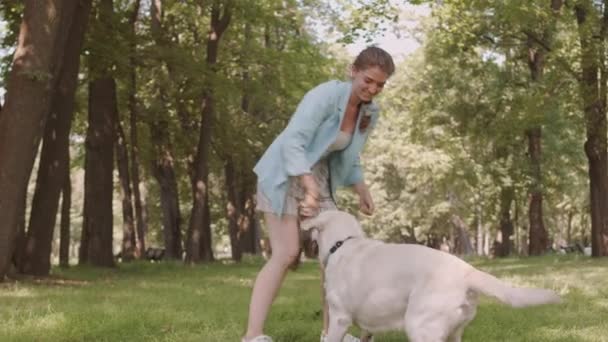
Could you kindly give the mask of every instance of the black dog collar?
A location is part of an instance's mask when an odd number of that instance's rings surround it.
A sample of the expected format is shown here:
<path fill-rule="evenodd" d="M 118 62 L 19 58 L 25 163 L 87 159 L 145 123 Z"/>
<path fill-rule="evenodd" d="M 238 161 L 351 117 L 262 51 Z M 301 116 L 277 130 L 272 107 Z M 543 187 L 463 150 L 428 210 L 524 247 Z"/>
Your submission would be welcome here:
<path fill-rule="evenodd" d="M 329 253 L 325 258 L 324 263 L 324 265 L 327 265 L 328 261 L 330 256 L 336 252 L 347 240 L 354 238 L 354 236 L 350 236 L 346 238 L 347 239 L 337 241 L 334 245 L 330 248 Z"/>

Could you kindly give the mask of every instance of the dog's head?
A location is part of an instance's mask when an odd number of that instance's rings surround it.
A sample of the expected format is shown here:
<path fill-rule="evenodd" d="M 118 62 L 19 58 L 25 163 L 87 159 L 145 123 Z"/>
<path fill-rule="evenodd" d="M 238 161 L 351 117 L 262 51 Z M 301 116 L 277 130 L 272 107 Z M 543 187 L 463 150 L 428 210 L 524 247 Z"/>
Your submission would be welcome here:
<path fill-rule="evenodd" d="M 305 231 L 310 230 L 312 239 L 317 241 L 319 248 L 319 256 L 324 255 L 335 242 L 351 237 L 361 237 L 365 235 L 356 217 L 346 212 L 334 210 L 324 211 L 315 217 L 303 220 L 300 224 L 300 228 Z"/>

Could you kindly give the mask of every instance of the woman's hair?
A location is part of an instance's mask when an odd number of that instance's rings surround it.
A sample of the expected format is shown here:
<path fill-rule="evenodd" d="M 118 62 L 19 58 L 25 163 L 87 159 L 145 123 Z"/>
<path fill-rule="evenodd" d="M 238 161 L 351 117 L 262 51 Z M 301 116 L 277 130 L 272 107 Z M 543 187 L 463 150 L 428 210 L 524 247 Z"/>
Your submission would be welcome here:
<path fill-rule="evenodd" d="M 390 76 L 394 73 L 395 69 L 394 63 L 391 55 L 384 50 L 378 47 L 374 46 L 370 46 L 365 49 L 359 53 L 354 62 L 353 65 L 357 70 L 365 70 L 374 66 L 379 68 L 389 76 Z"/>

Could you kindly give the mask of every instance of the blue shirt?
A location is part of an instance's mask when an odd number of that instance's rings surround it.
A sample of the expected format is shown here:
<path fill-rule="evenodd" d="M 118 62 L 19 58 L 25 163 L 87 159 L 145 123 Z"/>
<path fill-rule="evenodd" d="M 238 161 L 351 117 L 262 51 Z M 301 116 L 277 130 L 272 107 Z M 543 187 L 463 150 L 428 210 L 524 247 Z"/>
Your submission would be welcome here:
<path fill-rule="evenodd" d="M 308 92 L 301 101 L 287 126 L 267 149 L 254 168 L 258 178 L 258 186 L 270 201 L 274 213 L 282 215 L 285 198 L 287 193 L 289 176 L 299 176 L 311 172 L 312 166 L 319 161 L 325 151 L 336 139 L 350 96 L 352 86 L 351 82 L 330 81 L 319 85 Z M 338 186 L 348 186 L 364 181 L 359 158 L 360 153 L 371 130 L 377 121 L 379 109 L 375 103 L 362 104 L 351 142 L 344 150 L 334 152 L 329 156 L 330 190 L 333 196 Z M 366 129 L 361 130 L 359 126 L 361 119 L 364 115 L 369 115 L 372 120 Z"/>

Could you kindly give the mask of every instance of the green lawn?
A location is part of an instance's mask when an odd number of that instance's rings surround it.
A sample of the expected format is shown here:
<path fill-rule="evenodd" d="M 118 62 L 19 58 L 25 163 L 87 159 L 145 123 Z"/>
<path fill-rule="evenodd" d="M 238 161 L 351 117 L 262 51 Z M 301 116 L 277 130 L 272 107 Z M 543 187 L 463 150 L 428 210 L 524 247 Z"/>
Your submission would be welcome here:
<path fill-rule="evenodd" d="M 24 280 L 0 285 L 0 341 L 239 341 L 244 328 L 251 285 L 256 273 L 261 266 L 261 260 L 248 260 L 239 265 L 219 263 L 192 267 L 170 263 L 132 263 L 112 270 L 75 267 L 68 270 L 54 269 L 55 276 L 46 280 Z M 518 284 L 551 287 L 564 296 L 565 302 L 560 305 L 521 309 L 512 309 L 488 299 L 482 301 L 476 318 L 465 332 L 464 341 L 608 341 L 608 259 L 598 260 L 574 256 L 567 257 L 547 256 L 542 258 L 491 260 L 474 260 L 473 264 L 502 278 Z M 278 341 L 317 341 L 321 327 L 318 268 L 315 262 L 306 262 L 295 272 L 290 273 L 271 313 L 266 331 Z M 393 333 L 377 336 L 376 342 L 406 341 L 403 333 Z"/>

